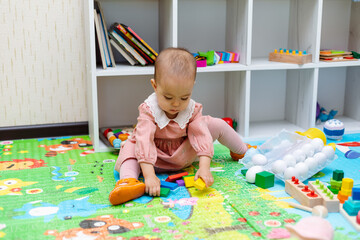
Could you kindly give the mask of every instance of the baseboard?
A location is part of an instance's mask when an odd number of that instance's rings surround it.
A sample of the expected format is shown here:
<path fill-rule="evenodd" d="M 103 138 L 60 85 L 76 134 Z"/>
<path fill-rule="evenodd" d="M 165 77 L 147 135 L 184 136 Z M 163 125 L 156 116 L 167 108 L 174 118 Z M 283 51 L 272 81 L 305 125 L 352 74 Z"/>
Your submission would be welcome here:
<path fill-rule="evenodd" d="M 73 123 L 64 123 L 52 124 L 32 125 L 24 126 L 4 127 L 0 127 L 0 140 L 13 140 L 18 139 L 41 138 L 63 136 L 88 135 L 89 133 L 88 126 L 88 122 L 77 122 Z"/>

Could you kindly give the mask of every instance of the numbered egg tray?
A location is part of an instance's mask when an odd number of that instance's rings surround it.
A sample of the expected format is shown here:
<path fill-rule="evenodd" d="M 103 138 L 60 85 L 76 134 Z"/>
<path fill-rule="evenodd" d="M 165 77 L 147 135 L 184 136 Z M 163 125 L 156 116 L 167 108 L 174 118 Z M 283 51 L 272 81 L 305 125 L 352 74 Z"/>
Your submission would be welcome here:
<path fill-rule="evenodd" d="M 274 173 L 277 178 L 283 181 L 285 181 L 284 175 L 275 173 L 272 169 L 272 165 L 275 161 L 283 159 L 287 154 L 291 154 L 298 149 L 301 149 L 304 144 L 311 143 L 312 139 L 301 135 L 284 130 L 282 130 L 279 134 L 269 139 L 261 145 L 256 148 L 250 148 L 246 153 L 244 157 L 240 162 L 248 169 L 256 165 L 253 163 L 252 158 L 255 154 L 260 154 L 264 155 L 267 159 L 267 163 L 264 165 L 262 165 L 264 171 Z M 337 158 L 336 154 L 331 158 L 327 158 L 325 162 L 313 169 L 309 168 L 308 175 L 298 176 L 299 181 L 304 181 L 323 169 L 329 164 Z"/>

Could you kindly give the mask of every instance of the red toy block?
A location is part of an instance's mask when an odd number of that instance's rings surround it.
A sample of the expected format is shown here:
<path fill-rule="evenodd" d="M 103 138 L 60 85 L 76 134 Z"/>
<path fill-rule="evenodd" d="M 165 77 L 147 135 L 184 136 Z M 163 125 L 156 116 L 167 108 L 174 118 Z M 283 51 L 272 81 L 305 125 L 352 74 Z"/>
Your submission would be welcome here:
<path fill-rule="evenodd" d="M 188 172 L 183 172 L 181 173 L 172 175 L 168 176 L 168 177 L 165 181 L 169 182 L 173 182 L 177 180 L 182 178 L 183 176 L 187 176 L 188 174 Z"/>

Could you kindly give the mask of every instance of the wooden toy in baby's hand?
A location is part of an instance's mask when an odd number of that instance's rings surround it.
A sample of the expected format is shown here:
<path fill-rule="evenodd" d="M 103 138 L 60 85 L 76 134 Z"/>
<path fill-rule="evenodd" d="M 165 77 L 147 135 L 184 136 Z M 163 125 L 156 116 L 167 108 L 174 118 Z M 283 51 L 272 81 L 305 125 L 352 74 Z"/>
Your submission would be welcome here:
<path fill-rule="evenodd" d="M 303 64 L 312 62 L 312 54 L 305 53 L 307 52 L 305 51 L 294 50 L 288 49 L 284 49 L 280 48 L 279 50 L 275 48 L 274 52 L 269 53 L 269 61 L 282 62 L 286 63 Z"/>

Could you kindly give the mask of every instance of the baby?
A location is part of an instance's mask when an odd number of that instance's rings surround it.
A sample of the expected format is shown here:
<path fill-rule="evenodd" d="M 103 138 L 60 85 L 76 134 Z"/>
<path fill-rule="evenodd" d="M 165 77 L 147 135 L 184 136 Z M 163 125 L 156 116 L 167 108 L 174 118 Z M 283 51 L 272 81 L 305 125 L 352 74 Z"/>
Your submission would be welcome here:
<path fill-rule="evenodd" d="M 202 115 L 202 105 L 191 99 L 192 92 L 195 82 L 197 66 L 195 58 L 186 49 L 178 48 L 169 48 L 164 50 L 159 54 L 155 63 L 155 74 L 151 82 L 154 92 L 139 107 L 139 114 L 136 127 L 131 136 L 122 147 L 115 165 L 115 171 L 120 173 L 120 178 L 109 196 L 109 200 L 114 206 L 142 196 L 145 192 L 152 196 L 160 196 L 160 181 L 156 174 L 158 172 L 178 171 L 189 166 L 198 158 L 199 166 L 194 179 L 202 178 L 208 188 L 215 182 L 210 171 L 210 164 L 214 152 L 213 143 L 216 139 L 222 144 L 226 146 L 235 154 L 244 154 L 247 150 L 247 146 L 233 128 L 228 125 L 223 119 Z M 141 171 L 146 182 L 144 183 L 137 180 Z"/>

